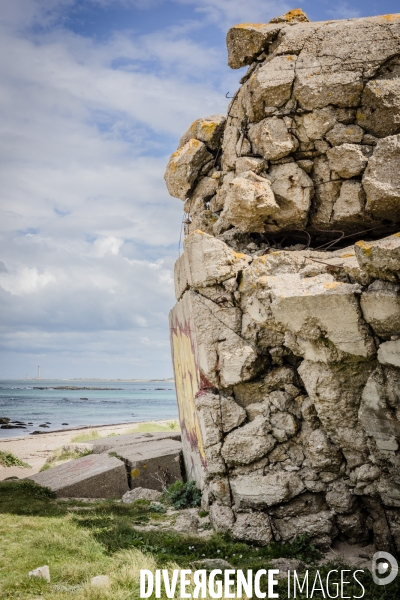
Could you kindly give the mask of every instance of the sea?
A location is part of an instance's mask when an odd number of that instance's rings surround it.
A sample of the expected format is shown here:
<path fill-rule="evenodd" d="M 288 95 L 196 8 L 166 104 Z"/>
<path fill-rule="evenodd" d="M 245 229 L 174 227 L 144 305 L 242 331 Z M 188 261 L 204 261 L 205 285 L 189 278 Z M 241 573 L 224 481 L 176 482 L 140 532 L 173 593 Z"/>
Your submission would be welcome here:
<path fill-rule="evenodd" d="M 0 380 L 0 417 L 11 418 L 10 424 L 17 421 L 24 423 L 25 429 L 0 429 L 0 439 L 28 435 L 35 431 L 47 432 L 78 427 L 128 423 L 152 420 L 176 420 L 178 415 L 175 387 L 173 381 L 158 381 L 50 380 L 24 380 Z M 40 428 L 45 423 L 48 427 Z"/>

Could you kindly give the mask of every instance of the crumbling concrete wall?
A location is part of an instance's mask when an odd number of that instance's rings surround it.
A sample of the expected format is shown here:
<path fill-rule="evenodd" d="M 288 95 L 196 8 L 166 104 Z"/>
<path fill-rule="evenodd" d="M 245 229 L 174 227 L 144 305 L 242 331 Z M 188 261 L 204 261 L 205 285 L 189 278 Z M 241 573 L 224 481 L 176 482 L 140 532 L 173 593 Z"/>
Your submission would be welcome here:
<path fill-rule="evenodd" d="M 305 532 L 315 544 L 326 548 L 336 536 L 356 544 L 373 540 L 379 550 L 400 551 L 400 236 L 398 222 L 400 218 L 400 15 L 313 23 L 298 9 L 265 25 L 237 25 L 226 36 L 230 67 L 250 66 L 225 116 L 217 115 L 195 121 L 181 139 L 177 150 L 170 158 L 165 177 L 170 194 L 183 200 L 186 214 L 184 252 L 175 265 L 176 305 L 170 315 L 172 349 L 187 472 L 203 488 L 203 500 L 217 529 L 231 532 L 234 538 L 262 544 L 275 540 L 290 540 Z"/>

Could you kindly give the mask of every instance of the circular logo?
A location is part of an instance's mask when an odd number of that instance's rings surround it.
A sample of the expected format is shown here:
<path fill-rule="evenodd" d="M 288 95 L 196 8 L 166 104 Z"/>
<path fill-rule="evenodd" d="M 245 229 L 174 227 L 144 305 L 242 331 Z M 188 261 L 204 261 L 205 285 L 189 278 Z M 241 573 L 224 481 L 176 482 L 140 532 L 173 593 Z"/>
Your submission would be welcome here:
<path fill-rule="evenodd" d="M 381 586 L 386 585 L 392 582 L 396 577 L 398 573 L 398 564 L 395 558 L 389 553 L 382 551 L 378 551 L 380 552 L 375 553 L 372 559 L 372 575 L 374 583 Z M 389 573 L 384 577 L 380 577 L 377 575 L 384 575 L 385 573 Z M 390 568 L 390 572 L 388 572 Z"/>

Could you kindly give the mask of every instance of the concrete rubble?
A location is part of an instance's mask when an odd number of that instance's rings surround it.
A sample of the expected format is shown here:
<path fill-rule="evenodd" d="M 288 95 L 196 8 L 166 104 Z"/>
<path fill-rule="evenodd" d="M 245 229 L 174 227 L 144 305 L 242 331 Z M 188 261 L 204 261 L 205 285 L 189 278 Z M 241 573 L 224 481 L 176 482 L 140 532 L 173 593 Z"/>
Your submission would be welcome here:
<path fill-rule="evenodd" d="M 129 434 L 95 440 L 90 444 L 93 453 L 78 459 L 64 463 L 27 478 L 51 490 L 59 497 L 94 498 L 122 498 L 124 503 L 130 503 L 140 499 L 157 501 L 168 485 L 184 478 L 184 471 L 182 457 L 182 446 L 179 433 L 174 432 Z"/>
<path fill-rule="evenodd" d="M 183 252 L 175 266 L 176 304 L 170 315 L 171 339 L 186 473 L 203 490 L 203 503 L 215 528 L 239 539 L 262 545 L 274 541 L 289 541 L 306 532 L 311 542 L 325 549 L 334 543 L 373 544 L 379 550 L 400 552 L 400 278 L 400 14 L 312 23 L 299 8 L 264 24 L 234 25 L 227 34 L 228 64 L 233 70 L 248 65 L 226 114 L 197 119 L 185 134 L 167 166 L 165 178 L 170 194 L 184 201 L 185 233 Z"/>

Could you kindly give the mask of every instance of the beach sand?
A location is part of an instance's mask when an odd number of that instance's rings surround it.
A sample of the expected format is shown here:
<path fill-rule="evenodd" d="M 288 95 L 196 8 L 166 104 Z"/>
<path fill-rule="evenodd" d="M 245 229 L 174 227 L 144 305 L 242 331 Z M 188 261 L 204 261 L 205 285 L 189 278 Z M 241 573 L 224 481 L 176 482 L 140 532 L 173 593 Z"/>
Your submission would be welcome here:
<path fill-rule="evenodd" d="M 137 429 L 140 431 L 143 427 L 150 426 L 152 431 L 159 427 L 162 432 L 170 421 L 166 420 L 161 421 L 155 421 L 139 423 L 126 423 L 118 425 L 96 426 L 73 429 L 28 436 L 0 439 L 0 451 L 10 452 L 17 457 L 31 466 L 33 468 L 13 467 L 4 467 L 0 465 L 0 481 L 10 477 L 25 478 L 38 472 L 55 450 L 71 443 L 74 438 L 81 435 L 90 435 L 92 431 L 97 431 L 100 437 L 106 437 L 113 433 L 118 435 L 132 432 Z"/>

